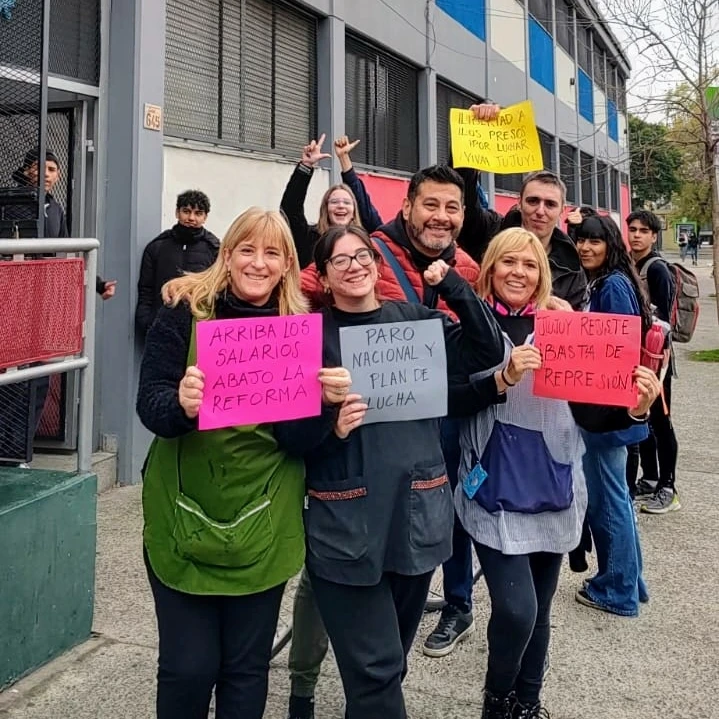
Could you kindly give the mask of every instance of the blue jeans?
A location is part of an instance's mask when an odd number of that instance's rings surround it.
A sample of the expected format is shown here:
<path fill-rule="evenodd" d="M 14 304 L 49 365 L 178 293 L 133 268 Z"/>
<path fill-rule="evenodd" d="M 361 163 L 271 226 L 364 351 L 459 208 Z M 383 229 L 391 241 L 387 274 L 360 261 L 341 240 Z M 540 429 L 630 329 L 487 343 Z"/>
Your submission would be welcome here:
<path fill-rule="evenodd" d="M 473 571 L 472 566 L 472 540 L 455 514 L 452 543 L 452 555 L 443 565 L 443 591 L 445 601 L 451 606 L 464 613 L 472 612 Z M 442 448 L 449 481 L 453 492 L 458 482 L 458 472 L 461 455 L 459 440 L 459 424 L 458 420 L 444 419 L 441 425 Z"/>
<path fill-rule="evenodd" d="M 603 443 L 601 437 L 583 432 L 587 450 L 582 461 L 588 490 L 587 519 L 591 530 L 598 561 L 598 573 L 586 583 L 586 593 L 592 601 L 609 611 L 624 616 L 634 616 L 638 614 L 639 603 L 648 601 L 648 592 L 642 576 L 642 558 L 639 537 L 626 478 L 627 449 L 623 446 L 617 447 Z"/>

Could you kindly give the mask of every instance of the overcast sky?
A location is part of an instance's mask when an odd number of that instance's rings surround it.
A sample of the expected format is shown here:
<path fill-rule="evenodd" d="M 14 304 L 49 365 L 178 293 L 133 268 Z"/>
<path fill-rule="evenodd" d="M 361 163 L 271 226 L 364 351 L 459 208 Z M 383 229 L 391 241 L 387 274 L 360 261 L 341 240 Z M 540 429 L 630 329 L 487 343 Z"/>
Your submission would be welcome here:
<path fill-rule="evenodd" d="M 635 13 L 655 29 L 687 72 L 695 77 L 697 71 L 696 54 L 696 36 L 693 29 L 696 25 L 696 16 L 691 14 L 691 9 L 694 4 L 691 0 L 599 0 L 599 4 L 612 31 L 621 44 L 632 66 L 632 74 L 627 86 L 629 111 L 655 121 L 664 120 L 667 114 L 662 108 L 662 99 L 683 79 L 680 72 L 671 70 L 671 62 L 667 49 L 659 47 L 647 49 L 648 40 L 638 40 L 640 33 L 630 27 L 633 23 L 630 13 Z M 709 65 L 716 67 L 719 63 L 719 0 L 700 0 L 710 9 L 707 27 L 708 46 L 707 51 Z"/>

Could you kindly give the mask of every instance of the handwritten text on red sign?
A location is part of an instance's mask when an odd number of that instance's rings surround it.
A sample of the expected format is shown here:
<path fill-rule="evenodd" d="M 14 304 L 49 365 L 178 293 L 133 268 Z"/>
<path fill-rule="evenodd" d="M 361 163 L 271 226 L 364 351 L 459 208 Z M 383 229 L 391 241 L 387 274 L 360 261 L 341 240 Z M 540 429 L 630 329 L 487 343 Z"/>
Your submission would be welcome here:
<path fill-rule="evenodd" d="M 637 316 L 584 312 L 542 311 L 537 313 L 535 324 L 535 345 L 542 353 L 542 367 L 534 373 L 534 394 L 538 396 L 595 404 L 632 407 L 636 404 L 637 392 L 632 379 L 633 370 L 639 364 L 641 340 L 641 319 Z"/>

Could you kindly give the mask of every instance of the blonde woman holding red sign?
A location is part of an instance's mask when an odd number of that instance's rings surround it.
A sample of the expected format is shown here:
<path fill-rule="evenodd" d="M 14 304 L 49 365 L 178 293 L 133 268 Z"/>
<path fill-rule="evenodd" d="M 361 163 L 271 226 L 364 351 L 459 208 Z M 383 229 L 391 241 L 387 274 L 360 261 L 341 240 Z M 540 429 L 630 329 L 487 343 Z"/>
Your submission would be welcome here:
<path fill-rule="evenodd" d="M 456 513 L 474 541 L 491 599 L 491 614 L 487 631 L 489 649 L 482 719 L 531 719 L 546 715 L 539 701 L 550 633 L 550 613 L 563 555 L 576 547 L 580 539 L 587 498 L 582 462 L 584 443 L 567 401 L 537 397 L 533 393 L 533 372 L 542 366 L 540 351 L 532 345 L 535 311 L 546 308 L 551 292 L 551 269 L 543 245 L 533 233 L 516 227 L 501 232 L 488 244 L 477 289 L 503 330 L 509 361 L 502 369 L 477 374 L 467 379 L 463 406 L 455 408 L 468 417 L 461 430 L 462 457 L 455 499 Z M 639 367 L 635 376 L 640 392 L 640 403 L 629 412 L 609 418 L 603 429 L 623 428 L 642 418 L 660 388 L 652 372 Z"/>
<path fill-rule="evenodd" d="M 253 425 L 198 432 L 198 414 L 203 401 L 204 377 L 196 364 L 195 322 L 212 319 L 264 318 L 305 313 L 308 307 L 300 290 L 297 253 L 287 224 L 279 213 L 252 208 L 240 215 L 227 230 L 217 261 L 204 272 L 188 274 L 165 285 L 172 305 L 161 309 L 146 338 L 136 409 L 144 425 L 155 434 L 143 470 L 144 556 L 158 619 L 159 641 L 157 719 L 206 719 L 214 688 L 217 719 L 261 719 L 265 707 L 270 654 L 285 582 L 302 568 L 305 553 L 302 514 L 304 491 L 304 465 L 280 448 L 271 425 Z M 321 370 L 326 415 L 335 417 L 331 404 L 344 401 L 350 382 L 346 369 Z"/>

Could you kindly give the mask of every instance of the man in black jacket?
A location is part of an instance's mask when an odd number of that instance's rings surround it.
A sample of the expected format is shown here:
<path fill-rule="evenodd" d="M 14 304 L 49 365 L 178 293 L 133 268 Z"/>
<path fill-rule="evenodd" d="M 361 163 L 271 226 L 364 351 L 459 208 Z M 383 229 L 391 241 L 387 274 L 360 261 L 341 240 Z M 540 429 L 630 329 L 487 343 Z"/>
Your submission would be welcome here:
<path fill-rule="evenodd" d="M 675 485 L 675 474 L 678 451 L 678 445 L 670 414 L 671 400 L 672 368 L 671 363 L 663 380 L 663 395 L 654 402 L 650 410 L 650 436 L 639 445 L 643 477 L 634 485 L 638 468 L 636 452 L 631 449 L 627 472 L 631 493 L 637 497 L 645 497 L 645 502 L 640 505 L 641 511 L 653 514 L 664 514 L 681 508 Z M 632 256 L 636 269 L 645 286 L 656 316 L 666 322 L 670 322 L 676 289 L 676 284 L 671 270 L 656 249 L 656 241 L 661 228 L 660 220 L 651 211 L 639 210 L 630 214 L 626 219 Z"/>
<path fill-rule="evenodd" d="M 135 318 L 137 333 L 143 340 L 162 304 L 161 289 L 166 282 L 188 272 L 197 272 L 209 268 L 214 262 L 218 254 L 220 242 L 216 236 L 204 228 L 210 209 L 210 201 L 205 193 L 195 190 L 189 190 L 178 195 L 176 205 L 177 224 L 151 241 L 144 250 L 138 283 L 138 299 Z"/>
<path fill-rule="evenodd" d="M 462 176 L 467 188 L 465 200 L 465 220 L 457 243 L 479 264 L 490 240 L 500 231 L 508 227 L 519 226 L 534 233 L 540 240 L 547 251 L 552 275 L 553 295 L 568 302 L 575 310 L 583 305 L 586 286 L 586 277 L 573 242 L 558 226 L 565 202 L 566 188 L 562 180 L 554 173 L 547 171 L 540 171 L 528 174 L 522 185 L 517 210 L 509 213 L 503 218 L 494 211 L 481 209 L 473 200 L 472 192 L 476 184 L 477 170 L 462 168 L 457 170 Z"/>

